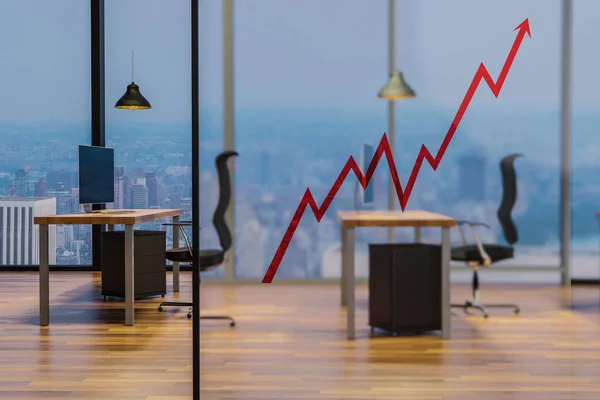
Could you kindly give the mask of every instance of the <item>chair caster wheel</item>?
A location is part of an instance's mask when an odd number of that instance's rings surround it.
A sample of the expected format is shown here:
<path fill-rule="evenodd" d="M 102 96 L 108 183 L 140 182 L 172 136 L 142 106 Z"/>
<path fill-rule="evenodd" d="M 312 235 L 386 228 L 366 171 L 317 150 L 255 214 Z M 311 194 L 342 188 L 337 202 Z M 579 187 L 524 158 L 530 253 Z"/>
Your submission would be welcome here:
<path fill-rule="evenodd" d="M 161 295 L 162 298 L 166 298 L 165 297 L 164 293 L 163 295 Z"/>
<path fill-rule="evenodd" d="M 187 316 L 188 319 L 191 319 L 192 317 L 192 313 L 188 313 Z"/>
<path fill-rule="evenodd" d="M 159 312 L 162 312 L 163 311 L 163 307 L 161 306 L 159 306 L 158 309 Z"/>
<path fill-rule="evenodd" d="M 515 309 L 514 313 L 518 315 L 519 313 L 520 315 L 520 309 Z"/>
<path fill-rule="evenodd" d="M 484 314 L 484 318 L 488 319 L 487 318 L 489 317 L 488 314 Z"/>
<path fill-rule="evenodd" d="M 230 322 L 230 327 L 234 327 L 236 325 L 235 322 L 231 321 L 233 322 Z"/>

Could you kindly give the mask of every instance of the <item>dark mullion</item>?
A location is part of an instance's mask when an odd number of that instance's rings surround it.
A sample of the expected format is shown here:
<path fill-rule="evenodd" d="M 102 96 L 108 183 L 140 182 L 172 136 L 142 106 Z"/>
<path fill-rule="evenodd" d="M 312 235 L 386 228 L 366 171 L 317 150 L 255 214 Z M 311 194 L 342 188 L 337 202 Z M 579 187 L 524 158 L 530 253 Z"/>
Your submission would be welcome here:
<path fill-rule="evenodd" d="M 198 255 L 200 248 L 200 207 L 199 180 L 200 176 L 199 141 L 199 4 L 198 0 L 191 0 L 191 78 L 192 132 L 191 144 L 192 148 L 192 206 L 193 266 L 192 279 L 193 301 L 192 340 L 193 366 L 192 370 L 193 394 L 193 400 L 200 400 L 200 293 L 200 283 L 198 259 Z"/>
<path fill-rule="evenodd" d="M 104 0 L 90 0 L 91 12 L 90 11 L 91 19 L 91 145 L 105 147 L 105 61 L 104 8 L 105 3 Z M 101 270 L 101 235 L 105 227 L 101 225 L 94 225 L 92 228 L 92 266 L 94 270 Z M 103 209 L 106 207 L 102 204 L 100 205 L 94 205 L 92 209 Z"/>

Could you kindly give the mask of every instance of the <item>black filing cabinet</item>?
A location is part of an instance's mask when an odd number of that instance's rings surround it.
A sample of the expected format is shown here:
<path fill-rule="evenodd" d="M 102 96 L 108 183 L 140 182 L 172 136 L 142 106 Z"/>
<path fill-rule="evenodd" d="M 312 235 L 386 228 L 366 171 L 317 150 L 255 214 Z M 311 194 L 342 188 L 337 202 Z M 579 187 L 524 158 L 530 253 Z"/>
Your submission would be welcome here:
<path fill-rule="evenodd" d="M 441 330 L 441 247 L 436 245 L 418 244 L 370 244 L 369 250 L 369 325 L 373 328 L 378 328 L 394 334 L 401 333 Z"/>
<path fill-rule="evenodd" d="M 159 231 L 140 231 L 134 231 L 134 298 L 161 295 L 166 295 L 166 260 L 165 256 L 166 246 L 166 233 Z M 110 231 L 102 233 L 102 296 L 125 297 L 125 254 L 124 231 Z"/>

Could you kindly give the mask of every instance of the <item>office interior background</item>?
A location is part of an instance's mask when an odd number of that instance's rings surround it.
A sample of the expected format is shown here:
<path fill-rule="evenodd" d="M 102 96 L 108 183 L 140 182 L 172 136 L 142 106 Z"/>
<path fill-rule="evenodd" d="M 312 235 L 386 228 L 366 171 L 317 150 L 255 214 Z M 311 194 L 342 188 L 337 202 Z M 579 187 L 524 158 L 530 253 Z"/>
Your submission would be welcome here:
<path fill-rule="evenodd" d="M 484 240 L 503 240 L 495 214 L 501 197 L 498 163 L 508 152 L 525 154 L 519 161 L 519 196 L 515 214 L 520 236 L 515 259 L 499 264 L 525 268 L 504 273 L 497 266 L 487 279 L 506 281 L 558 282 L 558 272 L 534 272 L 531 268 L 560 267 L 560 84 L 561 0 L 482 2 L 476 1 L 398 0 L 396 8 L 396 63 L 417 93 L 417 98 L 397 102 L 395 159 L 401 181 L 405 183 L 422 143 L 436 151 L 480 62 L 496 77 L 515 37 L 502 33 L 529 17 L 533 39 L 525 41 L 498 99 L 482 83 L 437 172 L 423 167 L 407 208 L 428 209 L 460 219 L 480 220 L 492 226 L 482 233 Z M 387 2 L 383 0 L 247 0 L 234 2 L 234 143 L 241 156 L 235 160 L 233 263 L 209 276 L 214 280 L 261 280 L 306 187 L 321 201 L 350 155 L 359 156 L 361 142 L 377 145 L 387 128 L 387 103 L 375 96 L 387 78 Z M 9 219 L 8 207 L 35 207 L 37 214 L 78 212 L 77 146 L 91 143 L 90 68 L 90 2 L 77 0 L 3 0 L 0 4 L 0 84 L 3 94 L 0 105 L 0 264 L 6 269 L 38 264 L 31 221 Z M 191 131 L 189 3 L 184 1 L 136 0 L 133 21 L 130 1 L 106 0 L 106 146 L 116 149 L 115 208 L 183 208 L 185 220 L 191 216 Z M 594 50 L 600 1 L 579 0 L 573 4 L 571 212 L 571 275 L 573 279 L 599 279 L 600 233 L 596 218 L 598 187 L 595 180 L 600 141 L 595 129 L 600 123 L 600 102 L 595 85 L 599 55 Z M 217 1 L 201 1 L 200 6 L 200 67 L 201 225 L 209 225 L 218 194 L 213 157 L 222 150 L 224 141 L 222 5 Z M 353 207 L 354 181 L 348 180 L 319 224 L 307 210 L 279 270 L 276 279 L 315 280 L 339 277 L 339 230 L 336 225 L 336 211 Z M 56 226 L 54 264 L 75 270 L 89 267 L 92 262 L 92 235 L 90 226 Z M 131 41 L 135 44 L 136 81 L 154 108 L 143 112 L 125 112 L 112 108 L 131 76 Z M 367 243 L 386 241 L 386 230 L 367 229 L 357 233 L 357 275 L 367 276 Z M 382 161 L 374 178 L 376 208 L 387 208 L 388 168 Z M 207 229 L 202 235 L 202 248 L 218 245 L 216 234 Z M 438 233 L 423 231 L 424 241 L 438 242 Z M 411 240 L 413 232 L 398 229 L 397 238 Z M 170 242 L 170 231 L 154 222 L 151 229 L 165 229 Z M 454 279 L 470 279 L 467 273 L 454 275 Z"/>

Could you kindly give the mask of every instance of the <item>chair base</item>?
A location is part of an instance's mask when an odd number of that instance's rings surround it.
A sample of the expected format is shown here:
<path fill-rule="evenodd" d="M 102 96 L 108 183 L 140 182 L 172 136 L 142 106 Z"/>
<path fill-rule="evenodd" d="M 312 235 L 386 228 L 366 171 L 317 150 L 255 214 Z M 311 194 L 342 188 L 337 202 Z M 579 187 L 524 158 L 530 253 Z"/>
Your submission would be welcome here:
<path fill-rule="evenodd" d="M 192 319 L 193 311 L 193 304 L 189 302 L 163 302 L 158 306 L 158 311 L 163 311 L 163 307 L 170 306 L 185 307 L 189 307 L 187 317 Z M 230 321 L 229 325 L 234 328 L 235 324 L 235 320 L 232 317 L 228 316 L 200 316 L 199 319 L 204 320 L 226 320 Z"/>
<path fill-rule="evenodd" d="M 486 305 L 478 304 L 472 301 L 465 301 L 465 304 L 452 304 L 450 308 L 462 308 L 467 314 L 469 309 L 474 309 L 478 310 L 483 313 L 484 318 L 488 318 L 488 315 L 486 311 L 487 308 L 508 308 L 513 310 L 515 314 L 519 314 L 520 310 L 519 306 L 515 304 L 490 304 Z"/>

